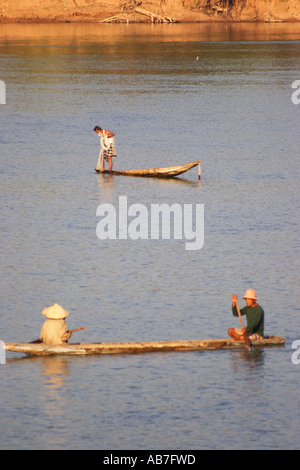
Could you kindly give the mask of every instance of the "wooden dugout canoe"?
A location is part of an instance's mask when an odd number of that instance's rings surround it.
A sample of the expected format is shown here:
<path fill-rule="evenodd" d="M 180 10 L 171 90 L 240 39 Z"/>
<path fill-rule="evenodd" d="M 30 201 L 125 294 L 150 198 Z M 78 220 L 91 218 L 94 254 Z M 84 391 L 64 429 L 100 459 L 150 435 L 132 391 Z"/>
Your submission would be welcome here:
<path fill-rule="evenodd" d="M 201 160 L 183 165 L 179 165 L 175 166 L 158 168 L 148 169 L 141 169 L 131 170 L 117 171 L 113 170 L 113 171 L 106 170 L 103 172 L 97 169 L 95 170 L 97 173 L 104 174 L 125 176 L 146 177 L 169 178 L 178 176 L 188 171 L 198 165 L 199 165 L 199 171 L 198 175 L 200 180 L 201 173 L 200 166 Z"/>
<path fill-rule="evenodd" d="M 170 341 L 131 342 L 123 343 L 88 343 L 68 344 L 60 346 L 48 346 L 43 344 L 23 343 L 3 343 L 4 350 L 40 356 L 53 355 L 93 355 L 116 354 L 135 354 L 155 352 L 186 351 L 199 351 L 229 349 L 244 349 L 245 345 L 243 341 L 237 341 L 229 338 L 227 339 L 192 340 Z M 273 346 L 281 346 L 285 344 L 285 338 L 276 336 L 270 336 L 260 340 L 253 341 L 254 348 L 261 348 Z"/>

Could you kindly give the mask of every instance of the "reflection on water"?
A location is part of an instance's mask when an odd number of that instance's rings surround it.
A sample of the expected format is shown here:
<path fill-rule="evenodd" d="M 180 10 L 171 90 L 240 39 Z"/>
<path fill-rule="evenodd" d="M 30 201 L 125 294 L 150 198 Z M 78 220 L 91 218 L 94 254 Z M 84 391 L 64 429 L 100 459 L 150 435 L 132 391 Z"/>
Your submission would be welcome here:
<path fill-rule="evenodd" d="M 67 358 L 56 356 L 54 357 L 43 357 L 41 360 L 42 372 L 43 380 L 43 384 L 49 389 L 54 390 L 64 385 L 64 376 L 67 376 L 69 373 L 68 362 Z"/>
<path fill-rule="evenodd" d="M 247 376 L 248 380 L 252 376 L 256 377 L 259 372 L 259 368 L 263 367 L 265 363 L 265 351 L 262 349 L 257 349 L 253 348 L 251 351 L 245 349 L 241 351 L 237 354 L 230 354 L 231 362 L 231 366 L 234 373 L 238 374 L 242 372 L 242 374 Z"/>
<path fill-rule="evenodd" d="M 50 429 L 53 425 L 58 429 L 64 429 L 64 418 L 69 406 L 69 394 L 66 389 L 66 377 L 70 374 L 67 358 L 59 357 L 46 357 L 40 359 L 41 377 L 41 386 L 43 393 L 40 397 L 41 403 L 44 413 L 44 417 L 46 425 L 53 423 Z M 51 437 L 46 447 L 54 447 L 59 445 L 59 439 L 56 437 Z"/>
<path fill-rule="evenodd" d="M 279 41 L 290 41 L 299 40 L 299 23 L 285 23 L 275 24 L 255 22 L 251 23 L 212 23 L 164 25 L 154 24 L 133 24 L 129 25 L 119 24 L 112 25 L 94 24 L 0 24 L 0 41 L 25 41 L 37 39 L 39 41 L 42 36 L 46 38 L 49 43 L 44 43 L 44 47 L 49 45 L 50 41 L 54 44 L 72 43 L 75 52 L 80 52 L 80 47 L 91 41 L 96 41 L 100 43 L 113 43 L 120 44 L 120 37 L 144 43 L 166 42 L 177 42 L 182 43 L 198 41 Z"/>

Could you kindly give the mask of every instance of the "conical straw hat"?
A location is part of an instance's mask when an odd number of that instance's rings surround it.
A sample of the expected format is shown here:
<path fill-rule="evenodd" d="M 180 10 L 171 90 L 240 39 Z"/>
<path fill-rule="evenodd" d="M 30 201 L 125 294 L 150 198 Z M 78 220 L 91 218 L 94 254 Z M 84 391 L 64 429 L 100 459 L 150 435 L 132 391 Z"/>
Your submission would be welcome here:
<path fill-rule="evenodd" d="M 51 306 L 46 308 L 42 311 L 42 315 L 43 315 L 49 319 L 62 319 L 66 318 L 69 314 L 70 312 L 66 310 L 58 304 L 56 302 L 55 304 Z"/>

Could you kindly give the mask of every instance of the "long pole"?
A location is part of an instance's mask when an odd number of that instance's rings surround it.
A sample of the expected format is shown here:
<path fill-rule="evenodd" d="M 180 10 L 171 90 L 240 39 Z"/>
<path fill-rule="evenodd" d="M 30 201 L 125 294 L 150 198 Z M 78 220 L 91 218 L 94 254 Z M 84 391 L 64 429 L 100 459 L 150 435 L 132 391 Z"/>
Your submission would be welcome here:
<path fill-rule="evenodd" d="M 249 338 L 248 337 L 247 333 L 244 333 L 243 336 L 244 336 L 244 340 L 245 344 L 248 349 L 253 349 L 253 346 Z M 236 306 L 240 322 L 242 330 L 244 330 L 244 327 L 240 310 L 237 299 L 236 302 Z"/>
<path fill-rule="evenodd" d="M 86 326 L 82 326 L 84 327 L 81 327 L 71 330 L 68 331 L 72 333 L 86 329 Z"/>

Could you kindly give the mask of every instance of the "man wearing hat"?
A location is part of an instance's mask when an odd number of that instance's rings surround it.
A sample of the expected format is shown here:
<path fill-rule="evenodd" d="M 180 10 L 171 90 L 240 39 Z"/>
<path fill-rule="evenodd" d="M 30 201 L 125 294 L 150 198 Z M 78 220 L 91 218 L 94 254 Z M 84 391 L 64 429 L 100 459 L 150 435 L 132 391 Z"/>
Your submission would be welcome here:
<path fill-rule="evenodd" d="M 243 335 L 247 334 L 250 340 L 263 339 L 264 333 L 264 312 L 261 306 L 257 302 L 257 298 L 255 290 L 251 289 L 248 289 L 245 294 L 244 297 L 247 305 L 241 309 L 241 315 L 246 315 L 247 321 L 247 327 L 243 329 L 230 328 L 228 331 L 229 336 L 230 336 L 235 340 L 243 341 L 245 337 Z M 237 295 L 233 295 L 231 301 L 232 299 L 232 312 L 234 316 L 238 317 L 237 304 Z"/>
<path fill-rule="evenodd" d="M 72 332 L 68 330 L 67 324 L 65 319 L 70 313 L 62 307 L 56 303 L 56 304 L 44 309 L 42 313 L 47 319 L 44 323 L 42 327 L 40 335 L 40 339 L 44 344 L 53 346 L 56 345 L 62 345 L 66 343 L 71 336 Z"/>

